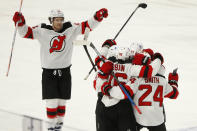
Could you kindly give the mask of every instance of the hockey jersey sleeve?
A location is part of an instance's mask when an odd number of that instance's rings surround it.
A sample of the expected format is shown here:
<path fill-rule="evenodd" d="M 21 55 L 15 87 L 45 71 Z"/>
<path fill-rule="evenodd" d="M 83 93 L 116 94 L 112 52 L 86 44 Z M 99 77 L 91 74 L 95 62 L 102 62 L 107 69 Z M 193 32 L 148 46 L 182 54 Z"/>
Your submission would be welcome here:
<path fill-rule="evenodd" d="M 93 86 L 96 91 L 97 92 L 101 92 L 101 88 L 104 83 L 108 81 L 108 79 L 103 79 L 97 76 L 99 75 L 97 74 L 94 81 L 93 82 Z"/>
<path fill-rule="evenodd" d="M 38 39 L 38 38 L 41 34 L 41 24 L 37 26 L 31 27 L 25 24 L 26 25 L 24 25 L 20 27 L 18 27 L 18 31 L 21 37 L 31 39 Z"/>
<path fill-rule="evenodd" d="M 129 82 L 126 84 L 124 86 L 128 94 L 132 95 L 131 96 L 135 94 L 137 92 L 140 79 L 136 78 L 131 78 Z M 121 100 L 123 99 L 127 99 L 127 97 L 123 90 L 118 86 L 113 86 L 113 87 L 109 92 L 110 96 L 117 99 Z"/>
<path fill-rule="evenodd" d="M 166 82 L 165 91 L 164 92 L 164 96 L 165 98 L 176 99 L 178 97 L 179 93 L 178 89 L 178 85 L 172 84 L 170 84 Z"/>
<path fill-rule="evenodd" d="M 132 65 L 129 72 L 129 76 L 133 77 L 136 76 L 140 77 L 141 78 L 149 78 L 156 75 L 160 68 L 161 64 L 161 60 L 159 59 L 154 59 L 156 60 L 152 61 L 150 65 L 143 65 L 145 66 L 137 65 Z"/>
<path fill-rule="evenodd" d="M 86 30 L 87 27 L 91 32 L 95 27 L 96 29 L 97 25 L 101 22 L 98 22 L 97 19 L 96 21 L 94 17 L 90 18 L 89 20 L 81 22 L 82 23 L 74 23 L 73 26 L 75 29 L 74 28 L 74 33 L 76 36 L 81 34 L 85 34 Z"/>

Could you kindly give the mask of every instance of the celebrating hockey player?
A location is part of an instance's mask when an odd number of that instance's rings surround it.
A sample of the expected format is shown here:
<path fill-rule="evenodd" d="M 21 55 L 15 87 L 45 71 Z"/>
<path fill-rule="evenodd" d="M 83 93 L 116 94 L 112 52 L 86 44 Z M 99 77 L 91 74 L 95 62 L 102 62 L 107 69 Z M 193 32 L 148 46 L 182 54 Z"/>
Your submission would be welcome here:
<path fill-rule="evenodd" d="M 99 96 L 97 104 L 96 113 L 96 119 L 97 131 L 107 131 L 111 130 L 116 131 L 128 131 L 126 130 L 135 131 L 136 129 L 136 121 L 133 113 L 133 109 L 131 104 L 129 100 L 127 99 L 119 101 L 113 100 L 115 99 L 108 99 L 108 94 L 103 92 L 112 85 L 117 85 L 117 82 L 112 79 L 112 76 L 104 75 L 98 75 L 99 78 L 100 76 L 103 80 L 109 77 L 109 82 L 108 81 L 104 82 L 100 89 L 100 93 L 98 93 Z M 125 51 L 130 49 L 128 48 L 118 48 L 115 46 L 113 46 L 108 53 L 109 59 L 111 61 L 105 62 L 101 68 L 104 72 L 107 71 L 110 73 L 113 68 L 113 66 L 109 66 L 109 65 L 113 65 L 112 60 L 114 63 L 114 71 L 115 75 L 119 77 L 123 77 L 124 78 L 120 80 L 122 82 L 120 83 L 127 82 L 127 75 L 125 74 L 126 70 L 124 67 L 126 64 L 130 64 L 132 63 L 127 63 L 128 57 L 129 59 L 129 53 Z M 122 53 L 121 57 L 120 54 L 117 62 L 117 59 L 114 54 L 117 50 Z M 107 64 L 109 68 L 110 69 L 104 68 L 106 69 L 102 68 L 107 66 L 104 64 Z"/>
<path fill-rule="evenodd" d="M 37 26 L 31 27 L 27 25 L 24 17 L 20 12 L 15 12 L 13 19 L 15 26 L 18 22 L 18 29 L 20 36 L 24 38 L 35 39 L 39 40 L 41 51 L 40 49 L 41 60 L 41 64 L 43 69 L 42 78 L 42 95 L 44 100 L 46 100 L 46 108 L 47 116 L 50 122 L 48 129 L 50 131 L 60 131 L 63 124 L 63 119 L 65 114 L 66 108 L 66 100 L 69 100 L 71 97 L 71 76 L 70 72 L 71 62 L 71 58 L 73 50 L 73 40 L 75 40 L 78 35 L 85 33 L 86 28 L 89 28 L 91 30 L 95 28 L 102 20 L 108 16 L 108 11 L 104 8 L 96 12 L 94 16 L 89 20 L 81 23 L 77 23 L 65 22 L 63 13 L 60 9 L 51 10 L 50 14 L 49 19 L 51 25 L 41 24 Z"/>
<path fill-rule="evenodd" d="M 136 54 L 132 60 L 132 63 L 129 57 L 131 52 L 126 48 L 117 48 L 115 41 L 111 40 L 104 41 L 101 51 L 102 55 L 107 56 L 108 60 L 104 63 L 99 60 L 98 56 L 95 60 L 99 69 L 98 75 L 94 81 L 94 87 L 98 93 L 98 98 L 96 110 L 96 121 L 97 131 L 110 131 L 108 130 L 123 131 L 128 130 L 135 131 L 136 129 L 135 119 L 133 115 L 131 103 L 127 100 L 123 100 L 115 99 L 108 94 L 108 90 L 114 86 L 118 85 L 111 74 L 112 70 L 124 86 L 128 81 L 131 76 L 150 77 L 154 75 L 158 72 L 160 66 L 163 61 L 163 57 L 159 53 L 155 53 L 154 57 L 154 61 L 149 65 L 148 60 L 143 54 Z M 142 47 L 142 46 L 137 46 L 136 51 L 138 48 L 140 52 Z M 143 66 L 136 65 L 140 63 L 145 65 Z M 116 54 L 118 49 L 118 55 Z"/>
<path fill-rule="evenodd" d="M 139 107 L 142 112 L 142 114 L 138 114 L 134 109 L 134 113 L 136 118 L 138 131 L 143 127 L 145 127 L 149 129 L 149 131 L 166 131 L 165 120 L 165 113 L 163 105 L 163 102 L 164 98 L 176 99 L 179 93 L 177 88 L 178 86 L 178 74 L 169 73 L 168 79 L 168 83 L 166 80 L 164 75 L 165 71 L 165 69 L 163 65 L 160 68 L 159 72 L 154 77 L 148 78 L 131 78 L 129 82 L 125 85 L 132 96 L 133 94 L 134 96 L 134 101 Z M 119 87 L 115 86 L 109 90 L 108 91 L 109 95 L 114 98 L 119 99 L 125 99 L 128 97 L 124 94 L 123 94 Z"/>

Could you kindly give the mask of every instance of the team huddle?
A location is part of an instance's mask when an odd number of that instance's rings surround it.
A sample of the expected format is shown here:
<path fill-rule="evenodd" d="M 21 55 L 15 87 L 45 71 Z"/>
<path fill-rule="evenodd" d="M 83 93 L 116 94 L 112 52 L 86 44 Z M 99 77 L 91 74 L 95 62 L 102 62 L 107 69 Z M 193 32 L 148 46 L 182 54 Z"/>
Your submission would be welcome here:
<path fill-rule="evenodd" d="M 115 40 L 109 39 L 104 42 L 101 49 L 102 58 L 98 57 L 95 60 L 95 64 L 98 68 L 96 77 L 93 83 L 95 89 L 98 93 L 98 98 L 96 110 L 96 127 L 97 131 L 139 131 L 141 128 L 146 127 L 151 131 L 166 131 L 165 122 L 165 116 L 163 104 L 163 99 L 166 98 L 176 99 L 178 95 L 177 85 L 178 79 L 178 74 L 175 72 L 169 74 L 168 81 L 164 78 L 165 68 L 163 65 L 164 61 L 163 56 L 159 53 L 155 53 L 150 49 L 143 49 L 143 45 L 134 43 L 127 47 L 118 47 Z M 104 8 L 97 11 L 96 11 L 92 18 L 86 21 L 79 23 L 73 23 L 69 21 L 64 22 L 64 13 L 58 9 L 51 10 L 49 18 L 50 25 L 45 24 L 43 23 L 37 26 L 31 27 L 27 25 L 24 17 L 21 12 L 15 12 L 13 20 L 21 37 L 31 39 L 36 39 L 40 44 L 40 53 L 41 65 L 43 70 L 42 75 L 42 99 L 46 101 L 46 114 L 49 122 L 48 131 L 62 131 L 62 127 L 64 123 L 64 118 L 66 111 L 66 103 L 71 97 L 71 92 L 72 82 L 70 68 L 73 49 L 73 41 L 80 35 L 86 34 L 87 27 L 91 32 L 103 19 L 108 17 L 108 10 Z M 131 97 L 139 109 L 137 110 L 133 108 L 130 97 Z M 120 82 L 125 88 L 119 88 Z M 118 81 L 114 78 L 118 77 Z M 144 4 L 139 4 L 143 7 Z M 141 111 L 139 115 L 139 110 Z"/>
<path fill-rule="evenodd" d="M 142 128 L 145 127 L 152 131 L 166 131 L 165 122 L 165 112 L 163 104 L 163 99 L 165 98 L 176 99 L 178 95 L 178 74 L 169 73 L 168 81 L 166 80 L 164 75 L 165 71 L 165 67 L 163 66 L 164 60 L 160 53 L 155 53 L 150 49 L 143 49 L 143 46 L 140 44 L 134 43 L 129 46 L 131 47 L 121 47 L 117 46 L 115 41 L 108 39 L 110 40 L 106 40 L 102 46 L 101 52 L 105 61 L 105 63 L 100 60 L 102 59 L 98 57 L 94 60 L 99 70 L 94 81 L 94 87 L 98 94 L 98 98 L 96 110 L 96 121 L 97 131 L 138 131 Z M 132 106 L 128 98 L 124 91 L 120 88 L 117 82 L 111 74 L 113 72 L 120 82 L 125 88 L 128 94 L 133 97 L 135 104 L 140 108 L 141 114 L 136 110 Z"/>

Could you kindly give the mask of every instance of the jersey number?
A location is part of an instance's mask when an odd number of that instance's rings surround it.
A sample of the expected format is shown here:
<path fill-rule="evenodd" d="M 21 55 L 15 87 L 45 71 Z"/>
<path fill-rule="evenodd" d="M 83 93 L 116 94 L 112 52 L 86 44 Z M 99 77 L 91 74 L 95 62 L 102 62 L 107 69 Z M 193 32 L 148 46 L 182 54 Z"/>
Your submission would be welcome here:
<path fill-rule="evenodd" d="M 125 80 L 127 80 L 127 76 L 128 78 L 127 74 L 123 73 L 115 73 L 115 75 L 117 78 L 121 78 Z M 118 86 L 118 83 L 115 79 L 114 82 L 112 85 L 114 86 Z M 110 84 L 113 78 L 113 76 L 111 75 L 109 80 L 110 82 Z M 122 85 L 127 84 L 125 82 L 121 81 L 120 82 Z"/>
<path fill-rule="evenodd" d="M 152 86 L 150 85 L 140 85 L 139 88 L 139 90 L 146 90 L 146 92 L 140 97 L 138 103 L 139 101 L 139 106 L 152 106 L 152 102 L 150 101 L 144 101 L 144 100 L 152 91 Z M 163 86 L 159 85 L 156 90 L 153 97 L 153 101 L 161 103 L 160 104 L 160 108 L 163 104 Z"/>

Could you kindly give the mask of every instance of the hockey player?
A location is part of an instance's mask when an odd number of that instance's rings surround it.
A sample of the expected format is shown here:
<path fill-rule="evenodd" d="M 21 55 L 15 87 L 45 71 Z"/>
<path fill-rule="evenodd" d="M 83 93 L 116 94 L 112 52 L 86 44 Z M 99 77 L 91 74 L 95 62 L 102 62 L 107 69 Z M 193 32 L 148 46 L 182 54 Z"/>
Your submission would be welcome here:
<path fill-rule="evenodd" d="M 117 85 L 117 84 L 113 79 L 112 81 L 112 76 L 98 76 L 104 79 L 108 77 L 109 77 L 109 82 L 107 81 L 102 84 L 99 95 L 99 99 L 97 103 L 96 114 L 97 126 L 97 130 L 100 131 L 135 131 L 136 129 L 136 123 L 135 118 L 133 112 L 132 105 L 131 105 L 129 100 L 127 99 L 119 101 L 109 98 L 108 100 L 108 94 L 105 94 L 103 90 L 106 90 L 109 86 L 109 83 L 111 83 L 110 85 Z M 132 63 L 127 63 L 127 58 L 129 58 L 129 48 L 122 47 L 121 49 L 120 47 L 117 49 L 119 53 L 122 53 L 122 55 L 119 55 L 118 60 L 117 57 L 114 59 L 112 54 L 109 55 L 112 55 L 108 58 L 114 62 L 114 65 L 114 72 L 117 77 L 122 77 L 124 78 L 120 80 L 122 83 L 127 82 L 127 75 L 125 74 L 126 70 L 124 67 L 126 64 L 130 64 Z M 105 70 L 104 68 L 105 64 L 110 65 L 113 64 L 113 63 L 109 61 L 105 63 L 102 65 L 101 70 Z M 111 68 L 109 69 L 105 69 L 107 70 L 105 71 L 110 70 L 109 71 L 113 69 L 113 66 L 108 66 Z M 125 50 L 127 50 L 127 54 L 126 52 Z"/>
<path fill-rule="evenodd" d="M 69 100 L 71 97 L 71 76 L 70 72 L 72 51 L 73 51 L 73 46 L 72 42 L 75 40 L 78 35 L 85 33 L 85 29 L 88 28 L 91 30 L 95 28 L 102 20 L 108 16 L 108 10 L 104 8 L 96 12 L 94 16 L 89 20 L 85 21 L 81 23 L 72 23 L 68 21 L 66 23 L 64 20 L 64 15 L 62 11 L 58 9 L 52 10 L 51 11 L 49 16 L 49 20 L 51 25 L 41 24 L 37 26 L 31 27 L 27 25 L 24 17 L 21 13 L 17 12 L 14 15 L 13 19 L 15 26 L 18 21 L 18 30 L 21 37 L 31 39 L 36 39 L 39 41 L 41 48 L 40 52 L 41 58 L 41 64 L 43 69 L 42 78 L 42 97 L 46 102 L 46 108 L 47 116 L 49 120 L 50 124 L 48 128 L 49 131 L 60 131 L 62 127 L 66 109 L 66 100 Z"/>
<path fill-rule="evenodd" d="M 160 67 L 162 61 L 163 63 L 163 58 L 160 54 L 156 54 L 155 56 L 155 60 L 153 61 L 152 65 L 146 65 L 146 62 L 144 63 L 145 58 L 143 55 L 135 55 L 134 59 L 133 60 L 133 64 L 131 64 L 131 60 L 129 63 L 128 58 L 129 53 L 128 51 L 124 52 L 124 51 L 123 50 L 127 48 L 123 48 L 120 50 L 118 50 L 123 52 L 119 52 L 118 59 L 122 59 L 117 61 L 116 60 L 116 52 L 118 47 L 113 46 L 117 44 L 112 40 L 106 40 L 103 45 L 101 52 L 105 57 L 108 51 L 107 59 L 108 57 L 108 60 L 103 64 L 98 57 L 97 59 L 96 57 L 96 62 L 98 67 L 100 69 L 96 78 L 94 81 L 94 88 L 97 90 L 98 94 L 98 98 L 96 110 L 96 119 L 97 131 L 110 131 L 108 130 L 122 131 L 129 130 L 134 131 L 136 130 L 135 123 L 135 119 L 132 112 L 132 107 L 129 101 L 128 100 L 122 101 L 118 100 L 120 99 L 115 99 L 109 96 L 107 92 L 107 90 L 114 86 L 117 86 L 117 83 L 110 74 L 111 74 L 112 70 L 116 73 L 115 74 L 123 85 L 129 80 L 130 76 L 149 77 L 156 74 L 154 73 L 157 72 L 158 65 Z M 134 65 L 132 65 L 139 62 L 143 63 L 145 64 L 144 66 Z M 129 72 L 129 74 L 125 73 Z M 107 48 L 112 47 L 109 49 Z M 117 62 L 119 63 L 114 63 Z"/>
<path fill-rule="evenodd" d="M 163 102 L 164 98 L 176 99 L 179 93 L 177 88 L 178 86 L 178 76 L 177 72 L 176 74 L 169 73 L 168 79 L 168 83 L 166 80 L 164 76 L 165 70 L 164 66 L 162 64 L 159 71 L 156 76 L 149 78 L 131 78 L 131 80 L 125 85 L 127 88 L 130 94 L 133 95 L 134 93 L 134 101 L 139 108 L 141 110 L 142 114 L 138 114 L 138 112 L 134 110 L 134 113 L 136 118 L 138 131 L 143 127 L 145 127 L 151 131 L 166 131 L 165 120 L 165 113 L 163 105 Z M 115 88 L 115 85 L 112 89 L 108 90 L 109 95 L 117 99 L 126 99 L 127 97 L 120 89 L 120 88 L 116 86 Z"/>

